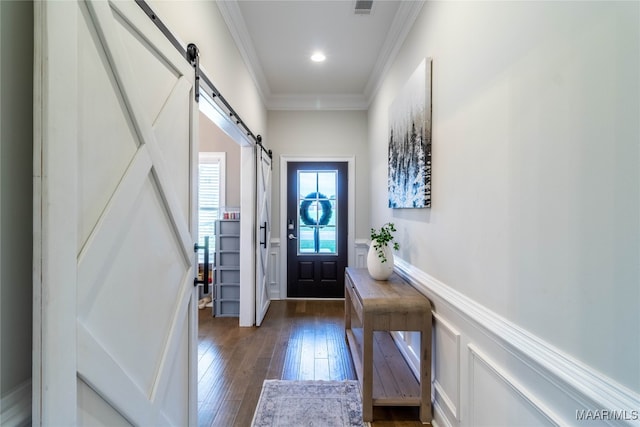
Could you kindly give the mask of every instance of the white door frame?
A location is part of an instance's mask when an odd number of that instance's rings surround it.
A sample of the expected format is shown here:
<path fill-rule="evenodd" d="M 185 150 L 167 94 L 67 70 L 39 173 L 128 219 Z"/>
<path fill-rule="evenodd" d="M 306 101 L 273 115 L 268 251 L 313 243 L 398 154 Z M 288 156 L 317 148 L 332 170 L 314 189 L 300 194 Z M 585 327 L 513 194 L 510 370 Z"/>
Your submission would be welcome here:
<path fill-rule="evenodd" d="M 33 390 L 32 413 L 33 424 L 72 425 L 76 423 L 76 398 L 77 394 L 76 375 L 77 358 L 76 345 L 76 261 L 77 255 L 71 245 L 56 248 L 54 243 L 66 240 L 76 241 L 77 213 L 75 209 L 75 193 L 68 192 L 68 200 L 58 199 L 43 203 L 42 196 L 45 176 L 49 186 L 63 186 L 71 189 L 77 180 L 74 170 L 63 168 L 43 170 L 45 164 L 53 164 L 48 159 L 62 156 L 77 157 L 78 137 L 75 111 L 77 94 L 75 67 L 69 66 L 67 72 L 56 75 L 45 72 L 56 67 L 48 67 L 44 54 L 59 45 L 75 46 L 77 42 L 77 4 L 70 2 L 60 3 L 53 7 L 51 3 L 35 2 L 34 7 L 35 48 L 34 67 L 34 224 L 33 284 L 34 288 L 33 371 L 32 386 Z M 47 18 L 65 20 L 68 24 L 60 31 L 46 32 Z M 76 65 L 78 60 L 76 49 L 68 49 L 66 58 L 50 58 Z M 44 150 L 44 140 L 53 139 L 61 142 L 54 150 Z M 47 108 L 41 94 L 48 89 L 51 101 L 59 108 Z M 46 328 L 54 327 L 66 333 L 55 334 Z M 66 126 L 53 126 L 52 123 L 66 123 Z M 43 111 L 47 111 L 48 119 L 43 118 Z M 45 258 L 49 260 L 48 265 L 41 262 Z M 45 289 L 44 282 L 45 277 L 48 282 Z M 65 351 L 54 351 L 57 347 Z"/>
<path fill-rule="evenodd" d="M 280 294 L 284 300 L 288 298 L 287 289 L 287 247 L 287 229 L 286 218 L 287 206 L 288 162 L 344 162 L 348 163 L 348 254 L 347 265 L 351 266 L 355 265 L 355 214 L 356 207 L 355 202 L 355 156 L 334 156 L 320 157 L 289 155 L 280 155 L 280 243 Z"/>
<path fill-rule="evenodd" d="M 256 262 L 255 251 L 256 245 L 255 236 L 256 212 L 255 189 L 256 181 L 255 154 L 256 146 L 221 107 L 208 95 L 206 91 L 200 91 L 200 110 L 215 124 L 233 140 L 240 145 L 240 176 L 241 184 L 240 189 L 241 193 L 240 208 L 241 212 L 240 221 L 240 296 L 239 325 L 243 327 L 253 326 L 255 322 L 255 280 Z"/>

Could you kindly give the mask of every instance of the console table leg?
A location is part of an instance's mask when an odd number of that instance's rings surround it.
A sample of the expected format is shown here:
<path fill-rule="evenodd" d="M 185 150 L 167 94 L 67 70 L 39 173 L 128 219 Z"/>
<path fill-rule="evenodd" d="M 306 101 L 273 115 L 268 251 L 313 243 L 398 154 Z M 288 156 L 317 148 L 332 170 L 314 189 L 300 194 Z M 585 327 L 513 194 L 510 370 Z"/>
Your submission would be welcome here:
<path fill-rule="evenodd" d="M 351 299 L 350 295 L 348 291 L 345 291 L 344 317 L 345 321 L 345 340 L 347 337 L 347 331 L 351 329 Z"/>
<path fill-rule="evenodd" d="M 373 401 L 372 397 L 373 391 L 373 331 L 370 317 L 365 317 L 363 327 L 363 359 L 362 363 L 363 381 L 363 388 L 362 392 L 363 396 L 363 421 L 368 422 L 373 421 Z"/>
<path fill-rule="evenodd" d="M 420 419 L 423 424 L 430 424 L 432 420 L 431 399 L 431 339 L 431 317 L 429 312 L 423 324 L 428 325 L 428 327 L 423 328 L 420 335 L 421 347 L 420 380 L 421 394 Z"/>

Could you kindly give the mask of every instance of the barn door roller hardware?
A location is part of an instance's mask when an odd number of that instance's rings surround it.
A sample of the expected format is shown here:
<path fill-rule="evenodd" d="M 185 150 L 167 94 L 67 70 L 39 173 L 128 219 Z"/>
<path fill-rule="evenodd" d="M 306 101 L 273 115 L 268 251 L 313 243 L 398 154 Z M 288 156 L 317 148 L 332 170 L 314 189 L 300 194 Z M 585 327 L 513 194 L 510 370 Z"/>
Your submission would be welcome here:
<path fill-rule="evenodd" d="M 195 82 L 194 86 L 195 94 L 195 101 L 199 102 L 200 75 L 199 60 L 199 51 L 196 45 L 191 42 L 187 47 L 187 52 L 186 57 L 189 63 L 194 67 L 195 73 Z"/>
<path fill-rule="evenodd" d="M 180 53 L 195 69 L 195 100 L 199 102 L 201 83 L 203 91 L 219 101 L 218 105 L 222 104 L 227 111 L 229 115 L 239 128 L 261 148 L 268 156 L 272 158 L 272 154 L 271 150 L 267 150 L 261 143 L 262 139 L 260 135 L 255 135 L 242 120 L 223 96 L 215 87 L 205 73 L 200 70 L 199 65 L 199 52 L 197 46 L 192 43 L 188 45 L 186 50 L 150 7 L 145 0 L 134 0 L 138 5 L 170 42 Z"/>

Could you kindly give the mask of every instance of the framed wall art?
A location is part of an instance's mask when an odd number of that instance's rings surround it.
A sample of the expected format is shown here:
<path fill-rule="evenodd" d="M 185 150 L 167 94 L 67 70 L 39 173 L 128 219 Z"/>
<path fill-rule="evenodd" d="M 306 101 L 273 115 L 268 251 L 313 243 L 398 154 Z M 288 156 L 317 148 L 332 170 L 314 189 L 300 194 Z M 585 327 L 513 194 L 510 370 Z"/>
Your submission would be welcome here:
<path fill-rule="evenodd" d="M 431 58 L 425 58 L 418 66 L 396 97 L 389 110 L 388 186 L 389 208 L 431 208 L 431 173 L 432 169 L 431 158 L 431 85 L 432 63 Z"/>

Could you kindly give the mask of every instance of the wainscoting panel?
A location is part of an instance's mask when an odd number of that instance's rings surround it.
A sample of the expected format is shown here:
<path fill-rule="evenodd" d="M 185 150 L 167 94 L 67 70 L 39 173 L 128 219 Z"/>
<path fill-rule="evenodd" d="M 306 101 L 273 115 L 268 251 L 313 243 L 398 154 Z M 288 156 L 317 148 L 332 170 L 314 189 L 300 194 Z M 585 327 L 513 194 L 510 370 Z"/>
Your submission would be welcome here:
<path fill-rule="evenodd" d="M 366 263 L 367 255 L 369 247 L 369 241 L 362 239 L 355 239 L 355 268 L 366 268 L 367 264 Z"/>
<path fill-rule="evenodd" d="M 562 425 L 559 421 L 553 419 L 552 411 L 542 407 L 538 400 L 512 378 L 503 372 L 497 364 L 485 356 L 473 345 L 469 345 L 469 382 L 469 424 L 475 426 L 526 426 L 537 427 Z M 508 410 L 495 411 L 496 402 L 500 402 L 500 406 Z"/>
<path fill-rule="evenodd" d="M 270 252 L 268 256 L 268 271 L 269 276 L 268 293 L 270 300 L 282 299 L 281 293 L 280 282 L 280 242 L 280 238 L 273 238 L 271 241 Z"/>
<path fill-rule="evenodd" d="M 461 334 L 437 313 L 433 313 L 434 322 L 433 341 L 433 370 L 432 368 L 433 378 L 434 399 L 438 402 L 439 406 L 448 410 L 447 417 L 460 420 L 460 415 L 459 411 L 460 403 L 460 366 Z"/>
<path fill-rule="evenodd" d="M 501 427 L 524 426 L 639 426 L 640 395 L 593 370 L 554 347 L 402 260 L 396 257 L 395 270 L 432 301 L 434 324 L 433 343 L 432 396 L 434 411 L 434 426 L 439 427 L 461 427 L 484 426 Z M 419 369 L 414 349 L 420 344 L 413 333 L 394 333 L 399 348 L 416 373 Z"/>
<path fill-rule="evenodd" d="M 494 427 L 572 425 L 587 426 L 639 426 L 640 396 L 570 357 L 539 338 L 531 334 L 402 260 L 395 257 L 395 270 L 432 301 L 434 319 L 432 375 L 432 395 L 434 411 L 434 427 L 468 427 L 485 425 Z M 282 249 L 279 239 L 272 239 L 269 292 L 271 299 L 286 299 L 286 284 L 282 283 L 280 271 Z M 400 331 L 393 334 L 397 345 L 415 373 L 419 372 L 417 353 L 420 341 L 417 333 Z M 366 267 L 367 240 L 356 240 L 353 250 L 357 267 Z M 602 419 L 602 411 L 619 411 Z"/>

